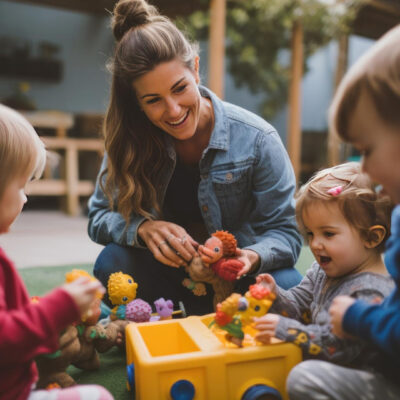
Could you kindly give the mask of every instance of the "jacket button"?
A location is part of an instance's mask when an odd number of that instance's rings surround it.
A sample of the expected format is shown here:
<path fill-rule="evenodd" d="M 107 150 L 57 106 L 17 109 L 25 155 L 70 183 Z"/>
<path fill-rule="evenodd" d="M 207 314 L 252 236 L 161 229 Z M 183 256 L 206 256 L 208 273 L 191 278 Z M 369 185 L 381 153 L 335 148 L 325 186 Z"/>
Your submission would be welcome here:
<path fill-rule="evenodd" d="M 208 211 L 208 206 L 207 205 L 203 205 L 202 208 L 203 211 L 206 212 Z"/>
<path fill-rule="evenodd" d="M 229 171 L 226 175 L 226 179 L 227 181 L 231 181 L 233 177 L 233 174 L 230 172 Z"/>

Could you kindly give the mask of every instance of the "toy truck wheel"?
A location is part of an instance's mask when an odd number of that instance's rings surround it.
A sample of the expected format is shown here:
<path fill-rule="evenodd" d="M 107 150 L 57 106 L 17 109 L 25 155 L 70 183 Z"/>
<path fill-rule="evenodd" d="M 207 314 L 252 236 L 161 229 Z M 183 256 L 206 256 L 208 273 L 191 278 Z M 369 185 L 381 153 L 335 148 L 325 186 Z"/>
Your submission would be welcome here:
<path fill-rule="evenodd" d="M 262 384 L 257 384 L 259 385 L 254 385 L 252 386 L 248 389 L 246 391 L 243 395 L 241 399 L 242 400 L 282 400 L 282 398 L 278 390 L 275 389 L 270 386 Z"/>
<path fill-rule="evenodd" d="M 175 400 L 191 400 L 194 398 L 195 392 L 195 388 L 193 384 L 189 381 L 187 380 L 178 380 L 171 386 L 170 393 L 172 399 Z"/>
<path fill-rule="evenodd" d="M 133 391 L 135 390 L 135 371 L 134 364 L 132 363 L 128 365 L 127 364 L 126 370 L 127 368 L 127 376 L 128 380 L 127 382 L 128 390 Z"/>

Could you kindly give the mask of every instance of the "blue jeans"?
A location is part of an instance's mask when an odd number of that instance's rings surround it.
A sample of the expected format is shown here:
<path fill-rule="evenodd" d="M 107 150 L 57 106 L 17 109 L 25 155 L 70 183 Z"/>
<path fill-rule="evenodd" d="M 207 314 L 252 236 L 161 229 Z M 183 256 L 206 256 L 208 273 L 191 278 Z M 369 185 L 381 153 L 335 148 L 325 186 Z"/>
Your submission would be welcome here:
<path fill-rule="evenodd" d="M 157 261 L 149 250 L 122 246 L 110 242 L 102 251 L 98 257 L 94 266 L 94 274 L 107 289 L 107 282 L 110 274 L 119 271 L 131 275 L 138 285 L 137 297 L 153 305 L 154 301 L 159 298 L 171 299 L 174 303 L 174 308 L 177 309 L 179 301 L 183 302 L 187 315 L 200 315 L 213 312 L 213 290 L 211 286 L 206 284 L 207 295 L 203 296 L 196 296 L 187 288 L 183 286 L 182 281 L 188 277 L 183 268 L 175 268 L 169 267 Z M 300 273 L 292 267 L 284 269 L 271 271 L 278 285 L 285 289 L 289 288 L 298 284 L 302 278 Z M 239 280 L 235 288 L 235 292 L 246 293 L 250 284 L 254 283 L 254 278 L 246 277 Z M 111 306 L 106 294 L 104 301 Z"/>

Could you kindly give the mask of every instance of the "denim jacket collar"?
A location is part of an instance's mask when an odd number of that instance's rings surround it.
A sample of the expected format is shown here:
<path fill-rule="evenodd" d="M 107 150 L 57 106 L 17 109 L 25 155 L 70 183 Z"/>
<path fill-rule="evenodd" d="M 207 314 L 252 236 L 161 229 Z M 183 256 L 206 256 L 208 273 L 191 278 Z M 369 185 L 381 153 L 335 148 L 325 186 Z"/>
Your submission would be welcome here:
<path fill-rule="evenodd" d="M 210 98 L 213 107 L 214 117 L 214 126 L 209 143 L 207 149 L 212 149 L 229 150 L 229 139 L 228 120 L 226 117 L 224 108 L 223 103 L 212 91 L 203 86 L 199 86 L 199 89 L 202 96 Z"/>

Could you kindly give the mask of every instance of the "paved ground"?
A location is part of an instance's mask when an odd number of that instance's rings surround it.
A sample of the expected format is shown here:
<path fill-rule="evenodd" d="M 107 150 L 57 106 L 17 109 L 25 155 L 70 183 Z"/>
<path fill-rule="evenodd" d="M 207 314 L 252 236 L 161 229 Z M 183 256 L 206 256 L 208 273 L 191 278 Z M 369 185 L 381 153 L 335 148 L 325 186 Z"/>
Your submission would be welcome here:
<path fill-rule="evenodd" d="M 87 234 L 87 218 L 83 217 L 70 217 L 63 213 L 58 211 L 23 211 L 11 228 L 10 232 L 0 236 L 0 245 L 14 262 L 18 268 L 26 267 L 47 266 L 67 265 L 76 264 L 93 264 L 97 256 L 103 247 L 91 241 Z"/>

